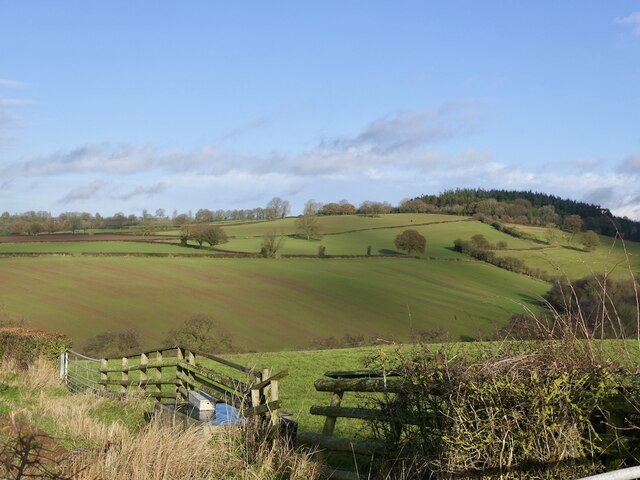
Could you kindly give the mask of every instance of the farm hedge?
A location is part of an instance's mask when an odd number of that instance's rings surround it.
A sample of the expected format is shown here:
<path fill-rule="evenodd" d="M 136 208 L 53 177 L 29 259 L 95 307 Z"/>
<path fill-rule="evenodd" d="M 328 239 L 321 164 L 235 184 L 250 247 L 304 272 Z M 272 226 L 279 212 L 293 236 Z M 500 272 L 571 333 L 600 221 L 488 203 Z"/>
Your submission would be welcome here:
<path fill-rule="evenodd" d="M 0 357 L 5 357 L 13 359 L 22 367 L 26 367 L 34 360 L 40 356 L 53 360 L 70 345 L 70 341 L 64 334 L 48 332 L 36 329 L 11 327 L 12 328 L 0 328 Z"/>

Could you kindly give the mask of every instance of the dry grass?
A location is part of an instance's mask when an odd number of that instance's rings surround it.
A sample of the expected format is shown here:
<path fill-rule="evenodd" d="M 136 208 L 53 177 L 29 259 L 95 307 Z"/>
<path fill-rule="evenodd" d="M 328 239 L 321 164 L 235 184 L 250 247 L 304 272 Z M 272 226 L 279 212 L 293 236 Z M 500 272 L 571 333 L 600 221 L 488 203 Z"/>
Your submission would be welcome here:
<path fill-rule="evenodd" d="M 309 454 L 299 453 L 267 427 L 260 427 L 255 424 L 211 430 L 203 426 L 184 427 L 168 425 L 155 418 L 141 429 L 124 423 L 126 412 L 132 412 L 141 417 L 149 401 L 135 395 L 119 400 L 110 399 L 87 393 L 78 395 L 50 394 L 50 387 L 61 387 L 57 372 L 51 363 L 41 360 L 36 361 L 26 370 L 19 370 L 15 361 L 3 358 L 0 362 L 0 382 L 20 391 L 18 397 L 6 401 L 11 408 L 10 419 L 21 418 L 21 429 L 15 428 L 16 436 L 0 441 L 0 478 L 29 478 L 18 469 L 24 462 L 29 461 L 30 472 L 40 472 L 36 478 L 94 480 L 161 480 L 184 479 L 303 480 L 319 478 L 320 465 Z M 55 445 L 62 441 L 66 447 L 58 457 L 52 460 L 49 450 L 43 450 L 40 437 Z M 31 433 L 46 424 L 55 437 Z M 39 392 L 34 401 L 25 402 L 25 398 L 33 398 L 34 392 Z"/>
<path fill-rule="evenodd" d="M 131 436 L 129 430 L 123 423 L 118 421 L 106 424 L 95 419 L 90 413 L 107 400 L 91 393 L 53 398 L 42 393 L 39 399 L 39 408 L 43 415 L 54 422 L 60 430 L 60 436 L 69 439 L 73 439 L 76 444 L 95 445 L 98 449 L 115 442 L 119 442 Z"/>
<path fill-rule="evenodd" d="M 75 478 L 85 479 L 171 480 L 176 479 L 311 479 L 318 478 L 319 466 L 308 456 L 294 451 L 281 440 L 271 442 L 266 438 L 252 451 L 248 448 L 247 435 L 256 433 L 243 428 L 225 428 L 212 435 L 206 427 L 196 426 L 185 428 L 163 424 L 153 420 L 145 429 L 134 435 L 123 436 L 99 448 L 77 452 L 68 459 L 66 466 L 69 472 L 79 472 Z"/>

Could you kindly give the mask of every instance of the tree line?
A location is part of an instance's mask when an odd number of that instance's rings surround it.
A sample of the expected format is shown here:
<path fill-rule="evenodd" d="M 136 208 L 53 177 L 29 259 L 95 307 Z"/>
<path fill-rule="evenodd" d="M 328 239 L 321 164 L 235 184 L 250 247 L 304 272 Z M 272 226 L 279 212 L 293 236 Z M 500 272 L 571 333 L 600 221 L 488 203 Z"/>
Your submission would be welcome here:
<path fill-rule="evenodd" d="M 393 213 L 436 213 L 471 216 L 481 220 L 549 227 L 558 227 L 575 232 L 590 230 L 603 235 L 614 236 L 618 233 L 627 240 L 640 241 L 640 222 L 623 217 L 616 217 L 606 208 L 542 193 L 523 191 L 468 189 L 457 189 L 443 192 L 438 195 L 426 195 L 402 200 L 397 206 L 385 201 L 364 200 L 358 207 L 346 200 L 321 204 L 310 199 L 300 217 L 305 219 L 299 227 L 302 235 L 309 239 L 317 235 L 315 217 L 327 215 L 351 215 L 355 214 L 371 216 Z M 201 207 L 196 213 L 175 211 L 169 216 L 162 207 L 151 213 L 144 209 L 140 216 L 119 212 L 111 216 L 103 216 L 99 213 L 77 212 L 65 212 L 57 216 L 45 211 L 31 211 L 13 215 L 6 211 L 0 215 L 0 234 L 11 235 L 35 235 L 43 233 L 69 232 L 75 233 L 92 229 L 137 229 L 140 234 L 145 235 L 158 230 L 166 230 L 192 224 L 231 221 L 273 220 L 287 217 L 292 213 L 289 201 L 275 196 L 265 206 L 251 209 L 213 210 Z"/>
<path fill-rule="evenodd" d="M 608 236 L 614 236 L 618 233 L 627 240 L 640 241 L 640 222 L 624 217 L 613 216 L 609 209 L 596 205 L 538 192 L 490 189 L 457 189 L 444 191 L 438 195 L 423 195 L 406 201 L 399 206 L 399 211 L 432 212 L 447 213 L 461 215 L 484 215 L 504 223 L 513 223 L 529 225 L 568 227 L 564 224 L 567 217 L 580 217 L 582 230 L 592 230 L 597 233 Z"/>

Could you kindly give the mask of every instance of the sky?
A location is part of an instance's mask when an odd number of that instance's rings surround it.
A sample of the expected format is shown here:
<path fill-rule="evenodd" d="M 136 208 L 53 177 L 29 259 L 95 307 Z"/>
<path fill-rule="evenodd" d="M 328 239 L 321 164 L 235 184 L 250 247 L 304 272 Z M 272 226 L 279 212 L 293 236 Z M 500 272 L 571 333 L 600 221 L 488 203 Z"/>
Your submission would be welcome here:
<path fill-rule="evenodd" d="M 618 215 L 640 220 L 640 2 L 636 1 L 400 1 L 169 1 L 49 2 L 0 0 L 0 211 L 18 213 L 33 210 L 139 214 L 143 212 L 261 208 L 275 195 L 289 201 L 296 215 L 310 198 L 323 203 L 346 199 L 357 205 L 364 200 L 392 202 L 455 188 L 493 188 L 537 191 L 602 205 Z"/>

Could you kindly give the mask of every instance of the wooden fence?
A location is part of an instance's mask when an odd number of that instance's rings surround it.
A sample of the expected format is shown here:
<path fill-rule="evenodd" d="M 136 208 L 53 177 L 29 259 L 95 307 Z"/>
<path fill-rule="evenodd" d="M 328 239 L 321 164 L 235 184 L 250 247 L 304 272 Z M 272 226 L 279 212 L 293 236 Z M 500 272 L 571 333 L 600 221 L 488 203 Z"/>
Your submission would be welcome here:
<path fill-rule="evenodd" d="M 384 408 L 343 406 L 344 394 L 371 394 L 394 395 L 394 399 L 401 402 L 402 398 L 411 388 L 411 384 L 403 380 L 394 371 L 386 374 L 373 371 L 330 371 L 325 373 L 325 378 L 314 381 L 316 391 L 327 392 L 331 394 L 329 405 L 314 405 L 310 407 L 310 414 L 326 416 L 322 433 L 299 432 L 297 438 L 298 443 L 317 447 L 324 452 L 342 452 L 352 455 L 361 455 L 371 460 L 385 457 L 390 452 L 386 443 L 381 441 L 366 439 L 342 438 L 334 435 L 338 418 L 363 420 L 370 423 L 379 422 L 387 422 L 394 440 L 399 440 L 404 424 L 416 424 L 409 414 L 400 410 L 389 411 Z M 332 470 L 331 479 L 347 479 L 372 478 L 369 473 L 360 475 L 351 470 Z"/>
<path fill-rule="evenodd" d="M 310 414 L 325 416 L 322 433 L 300 432 L 297 437 L 297 443 L 318 447 L 323 454 L 335 452 L 348 453 L 353 460 L 359 454 L 366 460 L 364 467 L 378 460 L 396 460 L 399 453 L 396 448 L 405 428 L 428 423 L 429 430 L 438 431 L 440 427 L 434 411 L 432 419 L 419 419 L 411 413 L 404 399 L 414 387 L 395 372 L 385 373 L 370 371 L 330 371 L 325 373 L 325 377 L 314 381 L 315 390 L 330 393 L 329 405 L 314 405 L 310 407 Z M 623 388 L 604 399 L 601 405 L 592 413 L 597 454 L 604 465 L 615 468 L 623 464 L 636 464 L 640 455 L 640 398 L 631 397 Z M 370 425 L 386 424 L 387 442 L 369 439 L 342 438 L 334 435 L 338 419 L 356 419 L 365 421 Z M 351 466 L 349 471 L 332 470 L 331 479 L 374 479 L 369 472 L 359 476 Z M 343 406 L 345 394 L 359 395 L 355 403 L 359 406 Z M 446 392 L 433 392 L 442 399 L 443 405 L 446 401 Z M 473 476 L 480 472 L 464 472 Z"/>
<path fill-rule="evenodd" d="M 278 423 L 280 417 L 279 380 L 288 375 L 287 370 L 271 376 L 268 369 L 258 370 L 246 367 L 223 358 L 182 346 L 174 346 L 150 350 L 121 357 L 101 359 L 99 371 L 100 377 L 98 383 L 102 392 L 114 392 L 124 394 L 135 391 L 154 398 L 159 402 L 172 403 L 186 402 L 190 390 L 204 391 L 218 401 L 224 402 L 240 410 L 243 416 L 262 415 L 270 414 L 272 423 Z"/>

